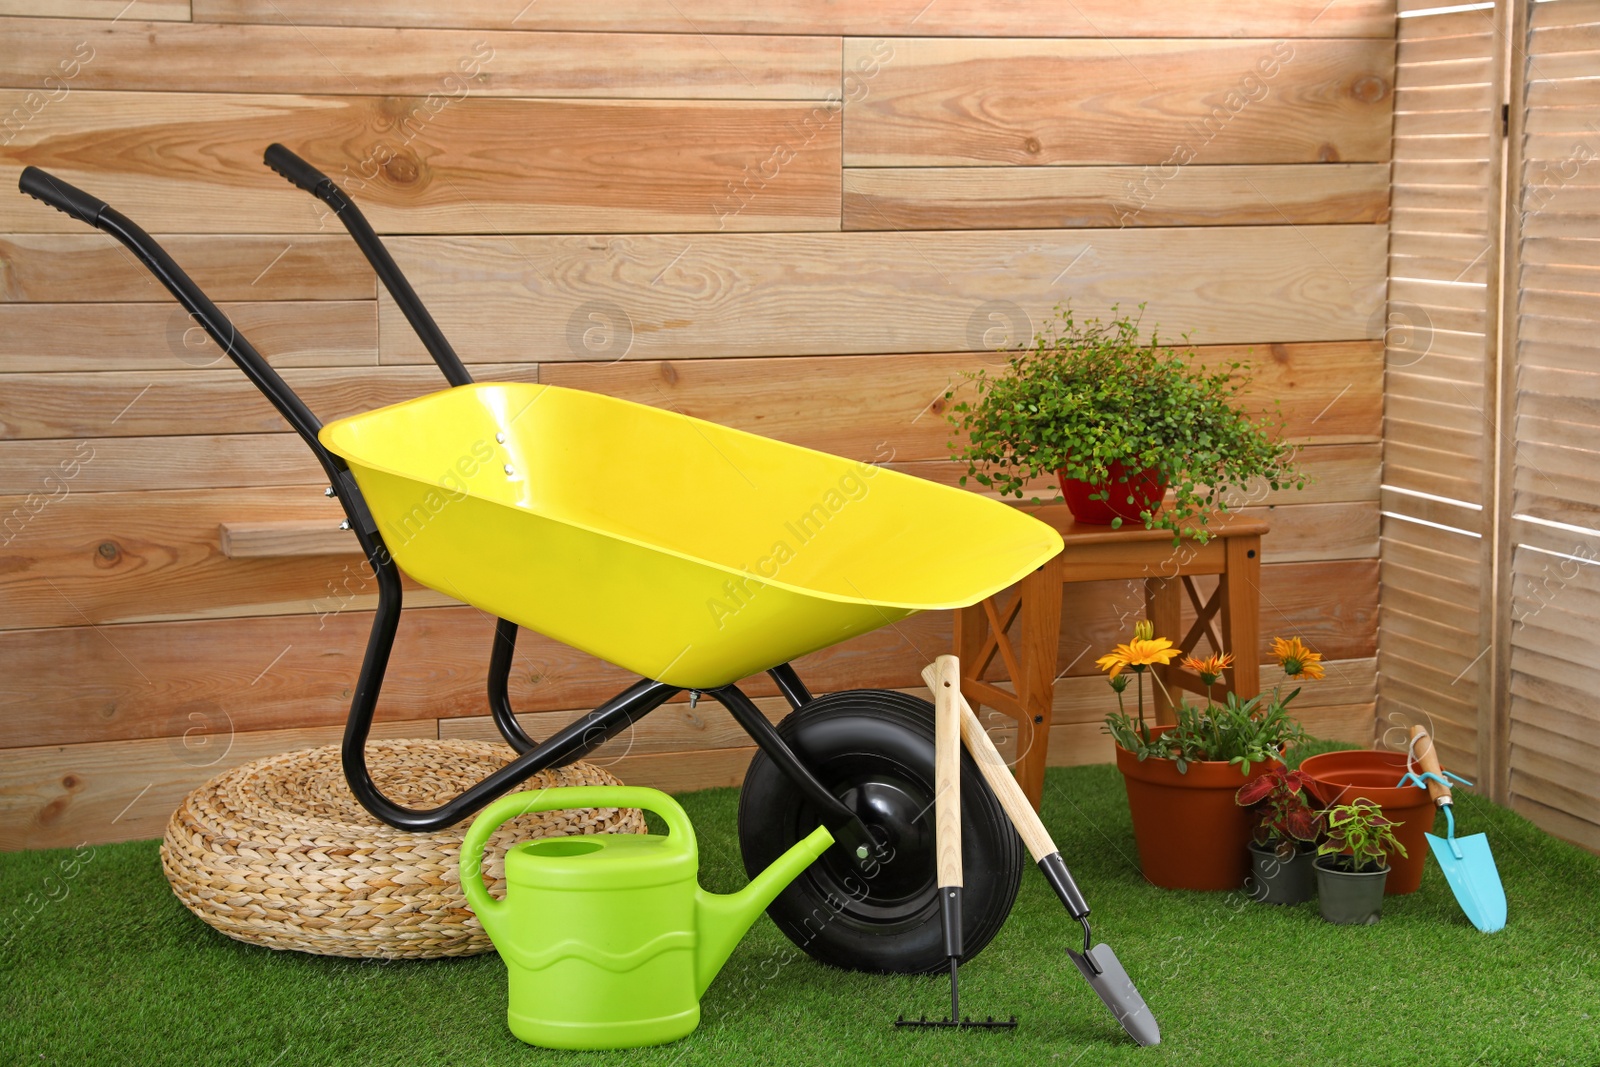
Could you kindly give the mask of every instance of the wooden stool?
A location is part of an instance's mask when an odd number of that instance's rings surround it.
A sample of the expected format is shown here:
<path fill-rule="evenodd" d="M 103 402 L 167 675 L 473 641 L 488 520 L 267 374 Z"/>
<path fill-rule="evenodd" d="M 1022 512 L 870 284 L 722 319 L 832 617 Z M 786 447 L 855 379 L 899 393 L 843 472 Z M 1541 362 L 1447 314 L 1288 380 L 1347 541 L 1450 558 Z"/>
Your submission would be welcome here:
<path fill-rule="evenodd" d="M 1036 810 L 1040 803 L 1050 728 L 1064 583 L 1144 578 L 1146 611 L 1157 636 L 1172 638 L 1187 655 L 1205 635 L 1214 649 L 1235 654 L 1235 665 L 1224 675 L 1224 689 L 1246 699 L 1259 694 L 1259 601 L 1260 539 L 1269 529 L 1265 523 L 1226 518 L 1210 527 L 1211 538 L 1205 545 L 1188 539 L 1174 546 L 1171 532 L 1130 523 L 1120 529 L 1075 523 L 1065 504 L 1023 509 L 1060 531 L 1065 542 L 1064 551 L 1018 583 L 1007 605 L 1000 604 L 1003 593 L 955 613 L 955 653 L 960 659 L 962 689 L 972 706 L 988 705 L 1018 720 L 1018 753 L 1013 772 Z M 1180 689 L 1205 694 L 1199 676 L 1174 663 L 1151 669 L 1170 691 Z M 998 653 L 1014 692 L 981 678 Z M 1156 722 L 1171 723 L 1174 714 L 1161 686 L 1154 686 Z M 1196 620 L 1178 640 L 1182 606 L 1180 593 L 1186 593 L 1196 612 Z M 1213 595 L 1203 600 L 1192 579 L 1199 575 L 1219 575 Z M 1014 641 L 1006 632 L 1017 622 Z"/>

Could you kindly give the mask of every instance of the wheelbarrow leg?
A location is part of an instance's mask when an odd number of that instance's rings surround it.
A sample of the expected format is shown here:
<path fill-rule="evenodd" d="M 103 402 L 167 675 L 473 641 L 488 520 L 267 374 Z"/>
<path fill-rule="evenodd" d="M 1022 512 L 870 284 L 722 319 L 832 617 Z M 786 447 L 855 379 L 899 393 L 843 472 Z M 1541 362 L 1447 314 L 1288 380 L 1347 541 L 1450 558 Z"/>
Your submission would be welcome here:
<path fill-rule="evenodd" d="M 487 679 L 488 699 L 493 719 L 503 738 L 519 754 L 528 752 L 539 744 L 525 732 L 516 718 L 510 702 L 508 683 L 518 634 L 518 624 L 502 618 L 497 620 Z"/>
<path fill-rule="evenodd" d="M 791 664 L 785 663 L 769 670 L 768 674 L 774 681 L 792 709 L 797 711 L 813 699 L 811 694 Z"/>

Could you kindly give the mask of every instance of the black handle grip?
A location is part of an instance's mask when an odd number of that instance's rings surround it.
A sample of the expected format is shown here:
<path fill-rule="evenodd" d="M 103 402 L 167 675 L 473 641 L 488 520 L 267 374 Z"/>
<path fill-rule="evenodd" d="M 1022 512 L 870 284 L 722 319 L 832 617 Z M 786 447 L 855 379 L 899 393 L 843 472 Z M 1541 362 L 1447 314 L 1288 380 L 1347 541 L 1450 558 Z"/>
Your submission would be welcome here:
<path fill-rule="evenodd" d="M 19 181 L 19 189 L 24 193 L 75 218 L 92 226 L 97 226 L 101 213 L 107 209 L 105 202 L 33 166 L 28 166 L 22 171 Z"/>
<path fill-rule="evenodd" d="M 1089 906 L 1076 884 L 1059 852 L 1054 852 L 1039 860 L 1037 865 L 1072 917 L 1081 920 L 1090 914 Z"/>
<path fill-rule="evenodd" d="M 264 152 L 264 161 L 266 165 L 293 184 L 306 192 L 315 193 L 319 185 L 325 182 L 331 183 L 331 179 L 290 150 L 278 143 L 273 143 Z"/>

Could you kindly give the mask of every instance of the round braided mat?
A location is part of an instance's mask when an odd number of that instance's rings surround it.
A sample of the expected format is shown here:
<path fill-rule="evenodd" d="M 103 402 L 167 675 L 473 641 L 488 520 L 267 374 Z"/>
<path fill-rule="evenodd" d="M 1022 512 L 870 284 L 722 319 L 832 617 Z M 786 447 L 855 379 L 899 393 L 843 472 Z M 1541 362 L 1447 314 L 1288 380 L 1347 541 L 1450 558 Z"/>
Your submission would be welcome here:
<path fill-rule="evenodd" d="M 228 936 L 273 948 L 349 957 L 421 958 L 480 954 L 494 948 L 459 891 L 458 852 L 471 818 L 441 831 L 414 834 L 381 824 L 362 808 L 347 788 L 337 745 L 268 757 L 232 769 L 190 792 L 171 817 L 159 855 L 175 895 L 197 916 Z M 515 758 L 510 747 L 482 740 L 371 740 L 366 748 L 369 771 L 382 792 L 397 804 L 425 809 L 443 803 Z M 488 841 L 483 869 L 491 894 L 502 896 L 504 851 L 520 839 L 577 834 L 646 832 L 640 811 L 611 808 L 542 812 L 509 819 Z M 531 776 L 518 791 L 564 786 L 621 784 L 611 774 L 590 764 L 580 762 Z"/>

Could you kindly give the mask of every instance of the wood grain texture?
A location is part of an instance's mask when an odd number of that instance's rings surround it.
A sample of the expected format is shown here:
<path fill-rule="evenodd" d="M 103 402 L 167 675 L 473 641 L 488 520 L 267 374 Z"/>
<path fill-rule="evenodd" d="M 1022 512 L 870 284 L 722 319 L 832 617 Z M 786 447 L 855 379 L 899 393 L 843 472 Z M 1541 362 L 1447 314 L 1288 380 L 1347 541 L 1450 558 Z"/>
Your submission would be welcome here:
<path fill-rule="evenodd" d="M 323 204 L 289 187 L 260 162 L 265 146 L 279 140 L 341 183 L 381 232 L 506 233 L 838 229 L 840 109 L 825 103 L 742 101 L 544 100 L 471 96 L 441 103 L 414 96 L 332 96 L 97 92 L 74 98 L 72 107 L 43 107 L 0 150 L 0 181 L 14 186 L 22 165 L 35 165 L 106 200 L 150 231 L 316 233 L 333 222 Z M 0 232 L 75 232 L 82 225 L 23 196 L 0 199 Z M 0 114 L 21 106 L 28 90 L 0 91 Z"/>
<path fill-rule="evenodd" d="M 337 28 L 287 23 L 276 15 L 246 30 L 215 24 L 142 24 L 141 4 L 117 22 L 65 22 L 59 19 L 13 19 L 0 40 L 0 84 L 8 88 L 47 89 L 46 77 L 61 78 L 58 62 L 86 44 L 86 58 L 70 83 L 73 90 L 399 96 L 455 101 L 471 96 L 715 99 L 822 99 L 839 86 L 839 41 L 807 36 L 525 32 L 521 29 L 491 30 Z M 238 62 L 240 39 L 248 40 L 249 61 Z"/>
<path fill-rule="evenodd" d="M 876 462 L 946 459 L 952 427 L 945 417 L 953 400 L 971 395 L 964 374 L 1004 365 L 998 354 L 947 353 L 868 356 L 553 363 L 540 366 L 540 382 L 601 392 L 815 448 Z M 1215 369 L 1236 361 L 1247 362 L 1254 380 L 1247 394 L 1267 413 L 1276 401 L 1289 439 L 1306 443 L 1361 438 L 1375 440 L 1380 431 L 1382 355 L 1376 342 L 1358 341 L 1326 344 L 1203 346 L 1191 351 L 1198 365 Z"/>
<path fill-rule="evenodd" d="M 935 734 L 935 805 L 937 872 L 937 884 L 940 889 L 963 886 L 961 831 L 961 789 L 962 707 L 959 660 L 947 654 L 938 657 L 932 666 L 933 674 L 929 684 L 933 694 Z"/>
<path fill-rule="evenodd" d="M 343 234 L 235 235 L 155 234 L 157 239 L 209 297 L 218 302 L 259 301 L 370 300 L 375 297 L 376 281 L 355 245 Z M 13 234 L 0 236 L 0 302 L 83 302 L 112 303 L 150 301 L 168 305 L 174 298 L 114 240 L 102 234 L 76 232 L 59 234 Z"/>
<path fill-rule="evenodd" d="M 336 566 L 329 577 L 300 582 L 314 612 L 91 626 L 58 600 L 48 628 L 0 630 L 0 661 L 8 664 L 7 688 L 0 698 L 0 747 L 173 735 L 174 709 L 220 707 L 258 729 L 335 726 L 345 719 L 372 618 L 371 598 L 357 571 Z M 1374 561 L 1263 565 L 1262 626 L 1264 635 L 1298 635 L 1330 661 L 1329 679 L 1308 691 L 1302 703 L 1361 701 L 1363 669 L 1370 685 L 1371 667 L 1352 662 L 1373 657 L 1378 572 Z M 494 622 L 472 608 L 417 607 L 423 598 L 408 593 L 378 718 L 478 718 L 487 714 L 483 683 Z M 950 617 L 943 612 L 919 615 L 801 659 L 796 667 L 816 693 L 864 685 L 909 689 L 920 686 L 919 668 L 951 647 Z M 1096 721 L 1104 714 L 1106 691 L 1092 660 L 1109 641 L 1121 640 L 1143 597 L 1124 582 L 1074 587 L 1069 596 L 1057 659 L 1056 715 L 1064 721 Z M 520 637 L 511 677 L 511 702 L 520 712 L 555 715 L 537 723 L 536 737 L 565 722 L 569 709 L 594 707 L 635 680 L 624 671 L 525 630 Z M 235 578 L 231 601 L 250 602 L 280 570 L 266 567 Z M 775 693 L 765 676 L 750 679 L 746 691 L 763 698 Z M 53 591 L 35 577 L 31 586 L 42 598 Z M 7 592 L 7 601 L 27 606 L 29 598 Z M 1264 669 L 1263 685 L 1273 685 L 1278 675 Z M 136 609 L 173 606 L 136 602 Z M 693 748 L 716 747 L 700 739 Z"/>
<path fill-rule="evenodd" d="M 653 359 L 992 350 L 1046 320 L 1057 303 L 1070 299 L 1081 315 L 1107 314 L 1112 304 L 1149 303 L 1143 318 L 1171 336 L 1190 330 L 1195 344 L 1360 340 L 1381 334 L 1386 235 L 1382 226 L 1352 226 L 805 234 L 740 234 L 622 237 L 394 238 L 390 248 L 469 362 Z M 384 362 L 423 362 L 427 357 L 387 298 L 380 298 L 380 332 Z"/>
<path fill-rule="evenodd" d="M 0 16 L 48 16 L 64 19 L 115 19 L 121 16 L 131 16 L 138 20 L 158 20 L 187 21 L 192 17 L 190 0 L 91 0 L 0 0 Z"/>
<path fill-rule="evenodd" d="M 219 524 L 219 545 L 223 554 L 231 559 L 270 558 L 337 555 L 360 555 L 359 545 L 353 550 L 346 532 L 335 527 L 290 521 L 226 522 Z"/>
<path fill-rule="evenodd" d="M 844 172 L 843 229 L 848 230 L 915 230 L 1310 224 L 1384 222 L 1388 217 L 1388 174 L 1382 164 L 1264 165 L 1196 165 L 1182 167 L 1140 166 L 846 168 Z"/>
<path fill-rule="evenodd" d="M 183 796 L 216 775 L 246 762 L 292 750 L 339 743 L 342 731 L 336 727 L 307 730 L 235 731 L 225 717 L 214 719 L 192 719 L 189 736 L 63 746 L 37 746 L 9 749 L 0 765 L 0 851 L 158 838 Z M 376 722 L 370 736 L 376 739 L 435 737 L 433 721 Z"/>
<path fill-rule="evenodd" d="M 125 304 L 0 304 L 0 372 L 57 372 L 90 371 L 161 372 L 227 368 L 238 375 L 227 358 L 175 302 Z M 270 301 L 219 304 L 221 310 L 275 367 L 374 366 L 378 361 L 376 303 L 371 300 L 353 301 Z M 136 387 L 124 402 L 132 401 Z"/>
<path fill-rule="evenodd" d="M 0 0 L 0 183 L 34 162 L 108 200 L 158 237 L 324 419 L 434 391 L 442 381 L 332 215 L 260 165 L 262 147 L 279 139 L 343 182 L 387 240 L 479 380 L 543 380 L 611 393 L 951 483 L 943 393 L 1013 329 L 1031 334 L 1060 300 L 1087 314 L 1149 300 L 1146 322 L 1192 335 L 1206 364 L 1243 357 L 1256 364 L 1255 398 L 1277 398 L 1314 484 L 1307 492 L 1250 492 L 1242 503 L 1272 511 L 1262 576 L 1264 634 L 1297 633 L 1330 658 L 1330 680 L 1301 699 L 1306 717 L 1355 741 L 1372 715 L 1385 242 L 1436 319 L 1430 361 L 1394 426 L 1428 427 L 1404 458 L 1430 487 L 1480 474 L 1436 464 L 1438 447 L 1471 436 L 1444 387 L 1459 384 L 1473 309 L 1440 282 L 1485 282 L 1477 249 L 1441 233 L 1488 179 L 1489 144 L 1458 117 L 1445 137 L 1417 117 L 1491 106 L 1490 66 L 1448 59 L 1441 41 L 1479 29 L 1456 14 L 1409 20 L 1406 56 L 1416 77 L 1393 94 L 1394 0 L 1200 0 L 1196 3 L 938 0 L 617 3 L 215 0 L 183 0 Z M 310 452 L 209 344 L 116 242 L 22 197 L 0 198 L 0 656 L 0 749 L 67 746 L 109 768 L 123 743 L 171 752 L 194 716 L 227 716 L 269 748 L 339 728 L 363 651 L 375 596 Z M 378 719 L 429 732 L 482 730 L 490 619 L 406 580 L 406 611 Z M 605 751 L 624 780 L 675 789 L 738 784 L 754 750 L 720 709 L 673 702 Z M 1104 693 L 1092 656 L 1143 602 L 1135 582 L 1078 586 L 1058 639 L 1056 703 L 1071 760 L 1095 749 Z M 798 669 L 817 693 L 870 684 L 925 694 L 918 672 L 951 644 L 950 615 L 931 612 L 802 659 Z M 539 737 L 632 681 L 617 669 L 525 631 L 513 666 L 512 701 Z M 1583 264 L 1549 264 L 1536 344 L 1580 349 L 1568 296 Z M 65 845 L 84 820 L 123 829 L 164 784 L 113 823 L 101 798 L 29 841 Z M 1393 127 L 1410 186 L 1391 223 L 1383 179 Z M 1581 64 L 1581 34 L 1544 34 L 1539 58 Z M 1528 233 L 1537 242 L 1600 235 L 1581 221 Z M 748 685 L 771 717 L 785 712 L 768 679 Z M 1018 753 L 1017 730 L 988 718 L 1005 760 Z M 846 138 L 866 137 L 860 166 L 846 167 Z M 1532 131 L 1552 144 L 1571 131 L 1557 122 Z M 72 791 L 38 791 L 38 811 Z"/>
<path fill-rule="evenodd" d="M 71 493 L 130 492 L 156 489 L 191 490 L 238 487 L 299 486 L 315 492 L 327 484 L 327 476 L 298 435 L 286 433 L 266 435 L 206 435 L 0 441 L 0 498 Z M 75 467 L 76 473 L 62 485 L 62 473 Z"/>
<path fill-rule="evenodd" d="M 288 427 L 280 414 L 238 369 L 223 357 L 213 369 L 102 371 L 94 373 L 8 374 L 0 377 L 0 440 L 95 437 L 144 437 L 225 432 L 242 435 L 281 432 Z M 435 366 L 421 367 L 369 367 L 334 369 L 287 369 L 282 378 L 324 422 L 439 391 L 449 385 Z M 538 368 L 525 365 L 492 365 L 473 368 L 478 381 L 536 381 Z M 197 362 L 218 351 L 210 342 L 193 357 Z M 276 304 L 279 314 L 294 310 Z"/>
<path fill-rule="evenodd" d="M 1392 104 L 1393 46 L 1386 41 L 1154 40 L 969 40 L 911 39 L 893 41 L 893 55 L 859 95 L 846 101 L 845 165 L 850 166 L 1044 165 L 1070 163 L 1168 164 L 1382 162 L 1390 158 L 1387 122 Z M 874 42 L 846 41 L 845 69 L 873 56 Z"/>
<path fill-rule="evenodd" d="M 1047 0 L 1026 0 L 999 8 L 982 0 L 945 0 L 930 6 L 923 0 L 849 0 L 826 4 L 797 0 L 777 0 L 755 7 L 740 0 L 680 0 L 667 7 L 648 0 L 624 0 L 603 4 L 564 0 L 546 0 L 520 11 L 490 0 L 455 0 L 444 11 L 436 0 L 396 0 L 378 9 L 362 0 L 194 0 L 195 20 L 258 23 L 503 27 L 550 30 L 630 30 L 675 33 L 736 33 L 995 36 L 1189 36 L 1392 37 L 1395 6 L 1393 0 L 1345 0 L 1328 6 L 1325 0 L 1251 0 L 1245 3 L 1208 0 L 1175 7 L 1156 0 L 1084 0 L 1064 6 Z"/>

